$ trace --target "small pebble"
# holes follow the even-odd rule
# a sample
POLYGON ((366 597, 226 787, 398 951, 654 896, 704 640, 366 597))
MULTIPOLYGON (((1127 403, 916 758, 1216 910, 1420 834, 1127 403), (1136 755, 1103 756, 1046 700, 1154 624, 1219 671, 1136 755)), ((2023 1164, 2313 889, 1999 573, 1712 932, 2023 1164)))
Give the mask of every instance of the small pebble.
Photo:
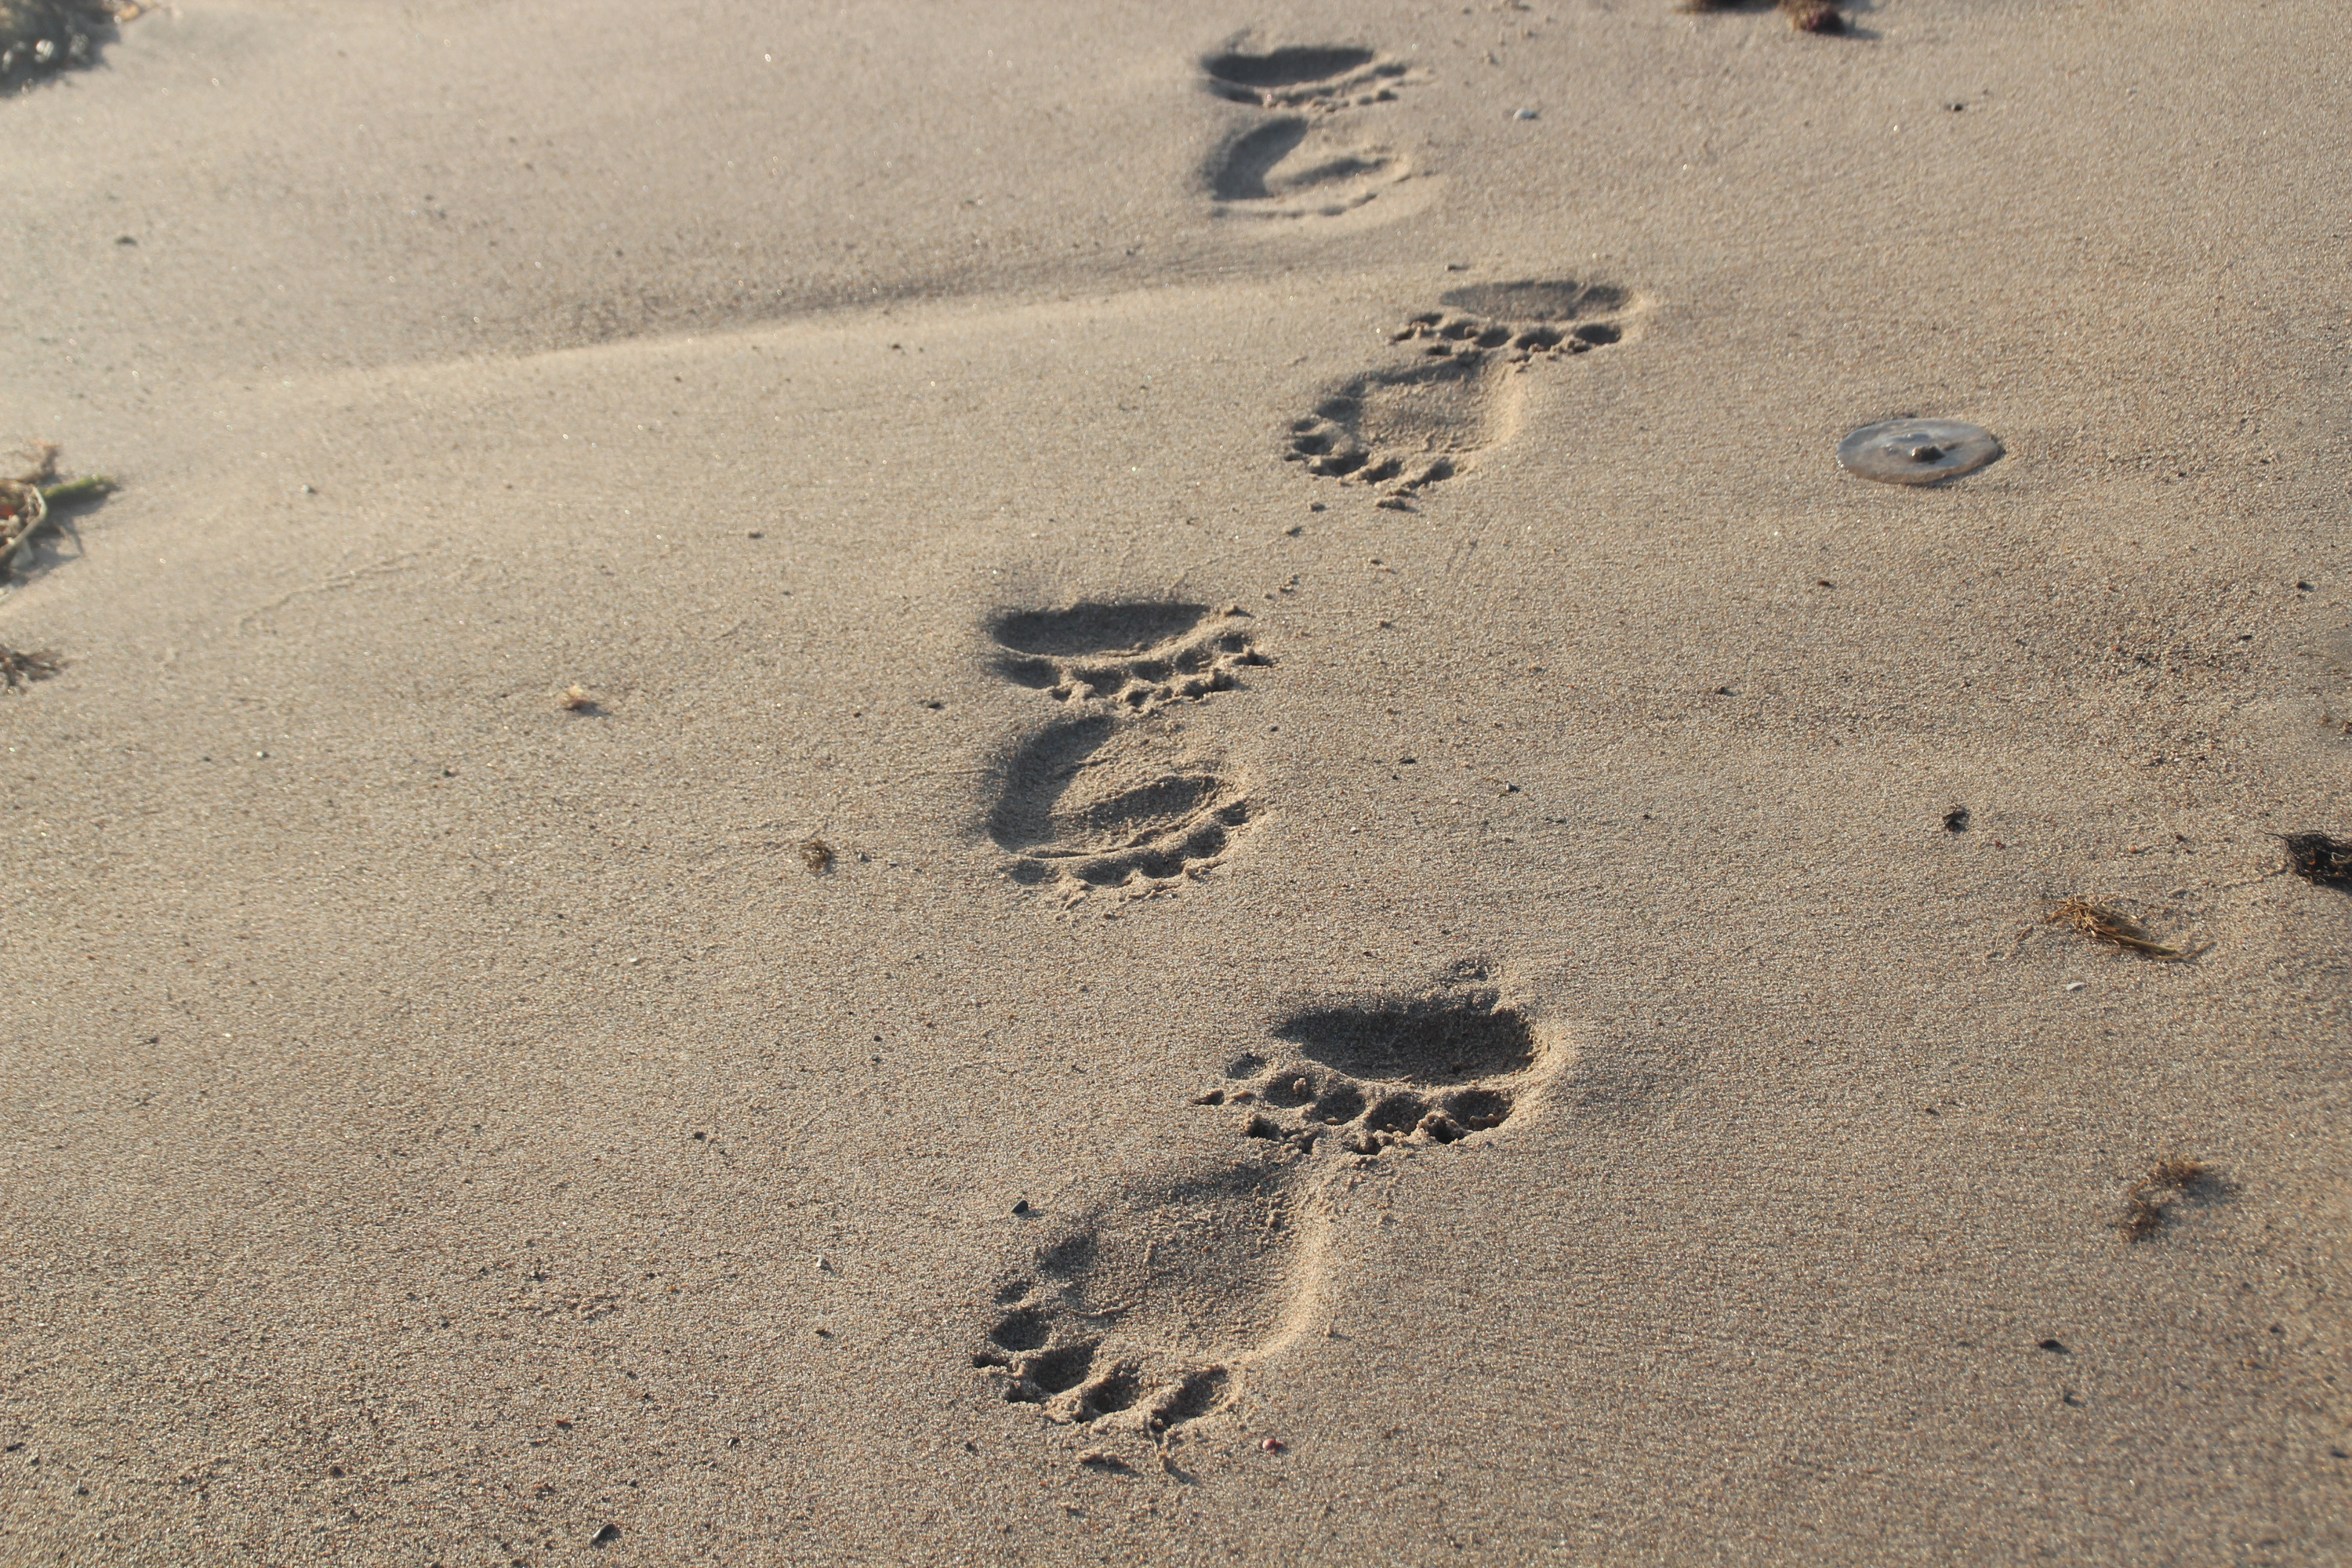
POLYGON ((1260 1447, 1263 1451, 1269 1453, 1278 1453, 1283 1451, 1286 1446, 1282 1440, 1270 1436, 1262 1440, 1260 1447))
POLYGON ((1515 121, 1533 121, 1538 118, 1538 111, 1533 109, 1521 108, 1514 110, 1513 117, 1515 121))
POLYGON ((1026 1215, 1031 1212, 1031 1205, 1024 1199, 1016 1202, 1012 1211, 1016 1215, 1026 1215))
POLYGON ((2078 980, 2066 983, 2064 988, 2068 993, 2076 992, 2086 988, 2087 982, 2078 980))

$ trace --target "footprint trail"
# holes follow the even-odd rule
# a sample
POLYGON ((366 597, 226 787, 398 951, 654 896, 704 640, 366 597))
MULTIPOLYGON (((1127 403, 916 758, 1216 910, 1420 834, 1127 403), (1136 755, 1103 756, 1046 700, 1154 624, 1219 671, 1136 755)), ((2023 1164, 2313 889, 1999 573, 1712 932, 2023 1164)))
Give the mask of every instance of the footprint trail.
POLYGON ((1622 342, 1630 301, 1624 290, 1601 284, 1532 280, 1464 288, 1442 296, 1443 309, 1414 315, 1390 338, 1404 357, 1328 388, 1311 413, 1293 422, 1286 437, 1286 460, 1301 462, 1310 473, 1381 488, 1391 502, 1461 472, 1474 455, 1505 439, 1517 429, 1524 372, 1535 362, 1578 355, 1622 342))

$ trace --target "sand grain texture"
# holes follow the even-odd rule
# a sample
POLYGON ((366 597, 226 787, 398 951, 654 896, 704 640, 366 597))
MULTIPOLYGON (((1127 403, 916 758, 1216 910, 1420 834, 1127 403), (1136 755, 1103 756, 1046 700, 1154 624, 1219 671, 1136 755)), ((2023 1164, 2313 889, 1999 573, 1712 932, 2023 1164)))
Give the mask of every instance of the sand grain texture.
POLYGON ((1799 35, 1769 10, 1313 4, 1176 18, 1163 6, 783 7, 190 0, 121 26, 99 61, 0 100, 0 440, 47 438, 122 488, 23 552, 0 637, 59 667, 0 694, 11 998, 0 1044, 0 1561, 73 1564, 897 1562, 2335 1563, 2346 1557, 2346 894, 2287 873, 2278 835, 2352 832, 2347 383, 2336 217, 2352 201, 2346 20, 2318 5, 1881 0, 1843 38, 1799 35), (2001 460, 1943 485, 1872 485, 1836 468, 1849 430, 1916 415, 1995 432, 2001 460), (2210 949, 2156 963, 2040 921, 2078 895, 2210 949), (1517 342, 1569 288, 1609 289, 1606 343, 1517 342), (2175 1159, 2206 1172, 2132 1240, 2132 1185, 2175 1159))

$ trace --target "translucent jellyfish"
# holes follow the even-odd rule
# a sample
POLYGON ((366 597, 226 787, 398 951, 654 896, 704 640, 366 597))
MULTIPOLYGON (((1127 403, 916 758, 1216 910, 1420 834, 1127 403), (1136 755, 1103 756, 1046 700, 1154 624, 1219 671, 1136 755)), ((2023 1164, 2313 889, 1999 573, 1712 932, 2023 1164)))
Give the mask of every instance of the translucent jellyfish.
POLYGON ((1931 484, 1980 468, 2000 457, 2004 451, 1995 436, 1979 427, 1952 420, 1910 418, 1874 424, 1853 431, 1839 444, 1838 463, 1850 472, 1875 481, 1910 485, 1931 484))

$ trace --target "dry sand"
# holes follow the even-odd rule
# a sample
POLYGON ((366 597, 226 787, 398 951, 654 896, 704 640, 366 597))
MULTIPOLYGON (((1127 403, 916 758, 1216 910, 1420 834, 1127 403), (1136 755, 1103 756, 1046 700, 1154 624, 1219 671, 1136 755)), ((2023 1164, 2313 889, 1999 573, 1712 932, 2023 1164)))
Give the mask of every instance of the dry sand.
POLYGON ((2352 208, 2352 25, 2337 6, 2176 0, 1879 0, 1845 38, 1801 36, 1762 7, 1694 17, 1651 0, 1076 6, 186 0, 125 26, 98 64, 0 101, 0 438, 47 437, 123 488, 26 552, 0 636, 64 668, 1 695, 10 998, 0 1060, 0 1561, 31 1563, 1097 1562, 2325 1563, 2347 1558, 2347 894, 2284 876, 2277 832, 2351 831, 2345 213, 2352 208), (1983 425, 2007 455, 1939 488, 1870 484, 1832 462, 1850 428, 1911 413, 1983 425), (2179 963, 2106 948, 2041 916, 2083 894, 2210 950, 2179 963), (1614 341, 1440 355, 1448 294, 1478 321, 1614 341), (2168 1157, 2211 1167, 2133 1241, 2126 1189, 2168 1157))

